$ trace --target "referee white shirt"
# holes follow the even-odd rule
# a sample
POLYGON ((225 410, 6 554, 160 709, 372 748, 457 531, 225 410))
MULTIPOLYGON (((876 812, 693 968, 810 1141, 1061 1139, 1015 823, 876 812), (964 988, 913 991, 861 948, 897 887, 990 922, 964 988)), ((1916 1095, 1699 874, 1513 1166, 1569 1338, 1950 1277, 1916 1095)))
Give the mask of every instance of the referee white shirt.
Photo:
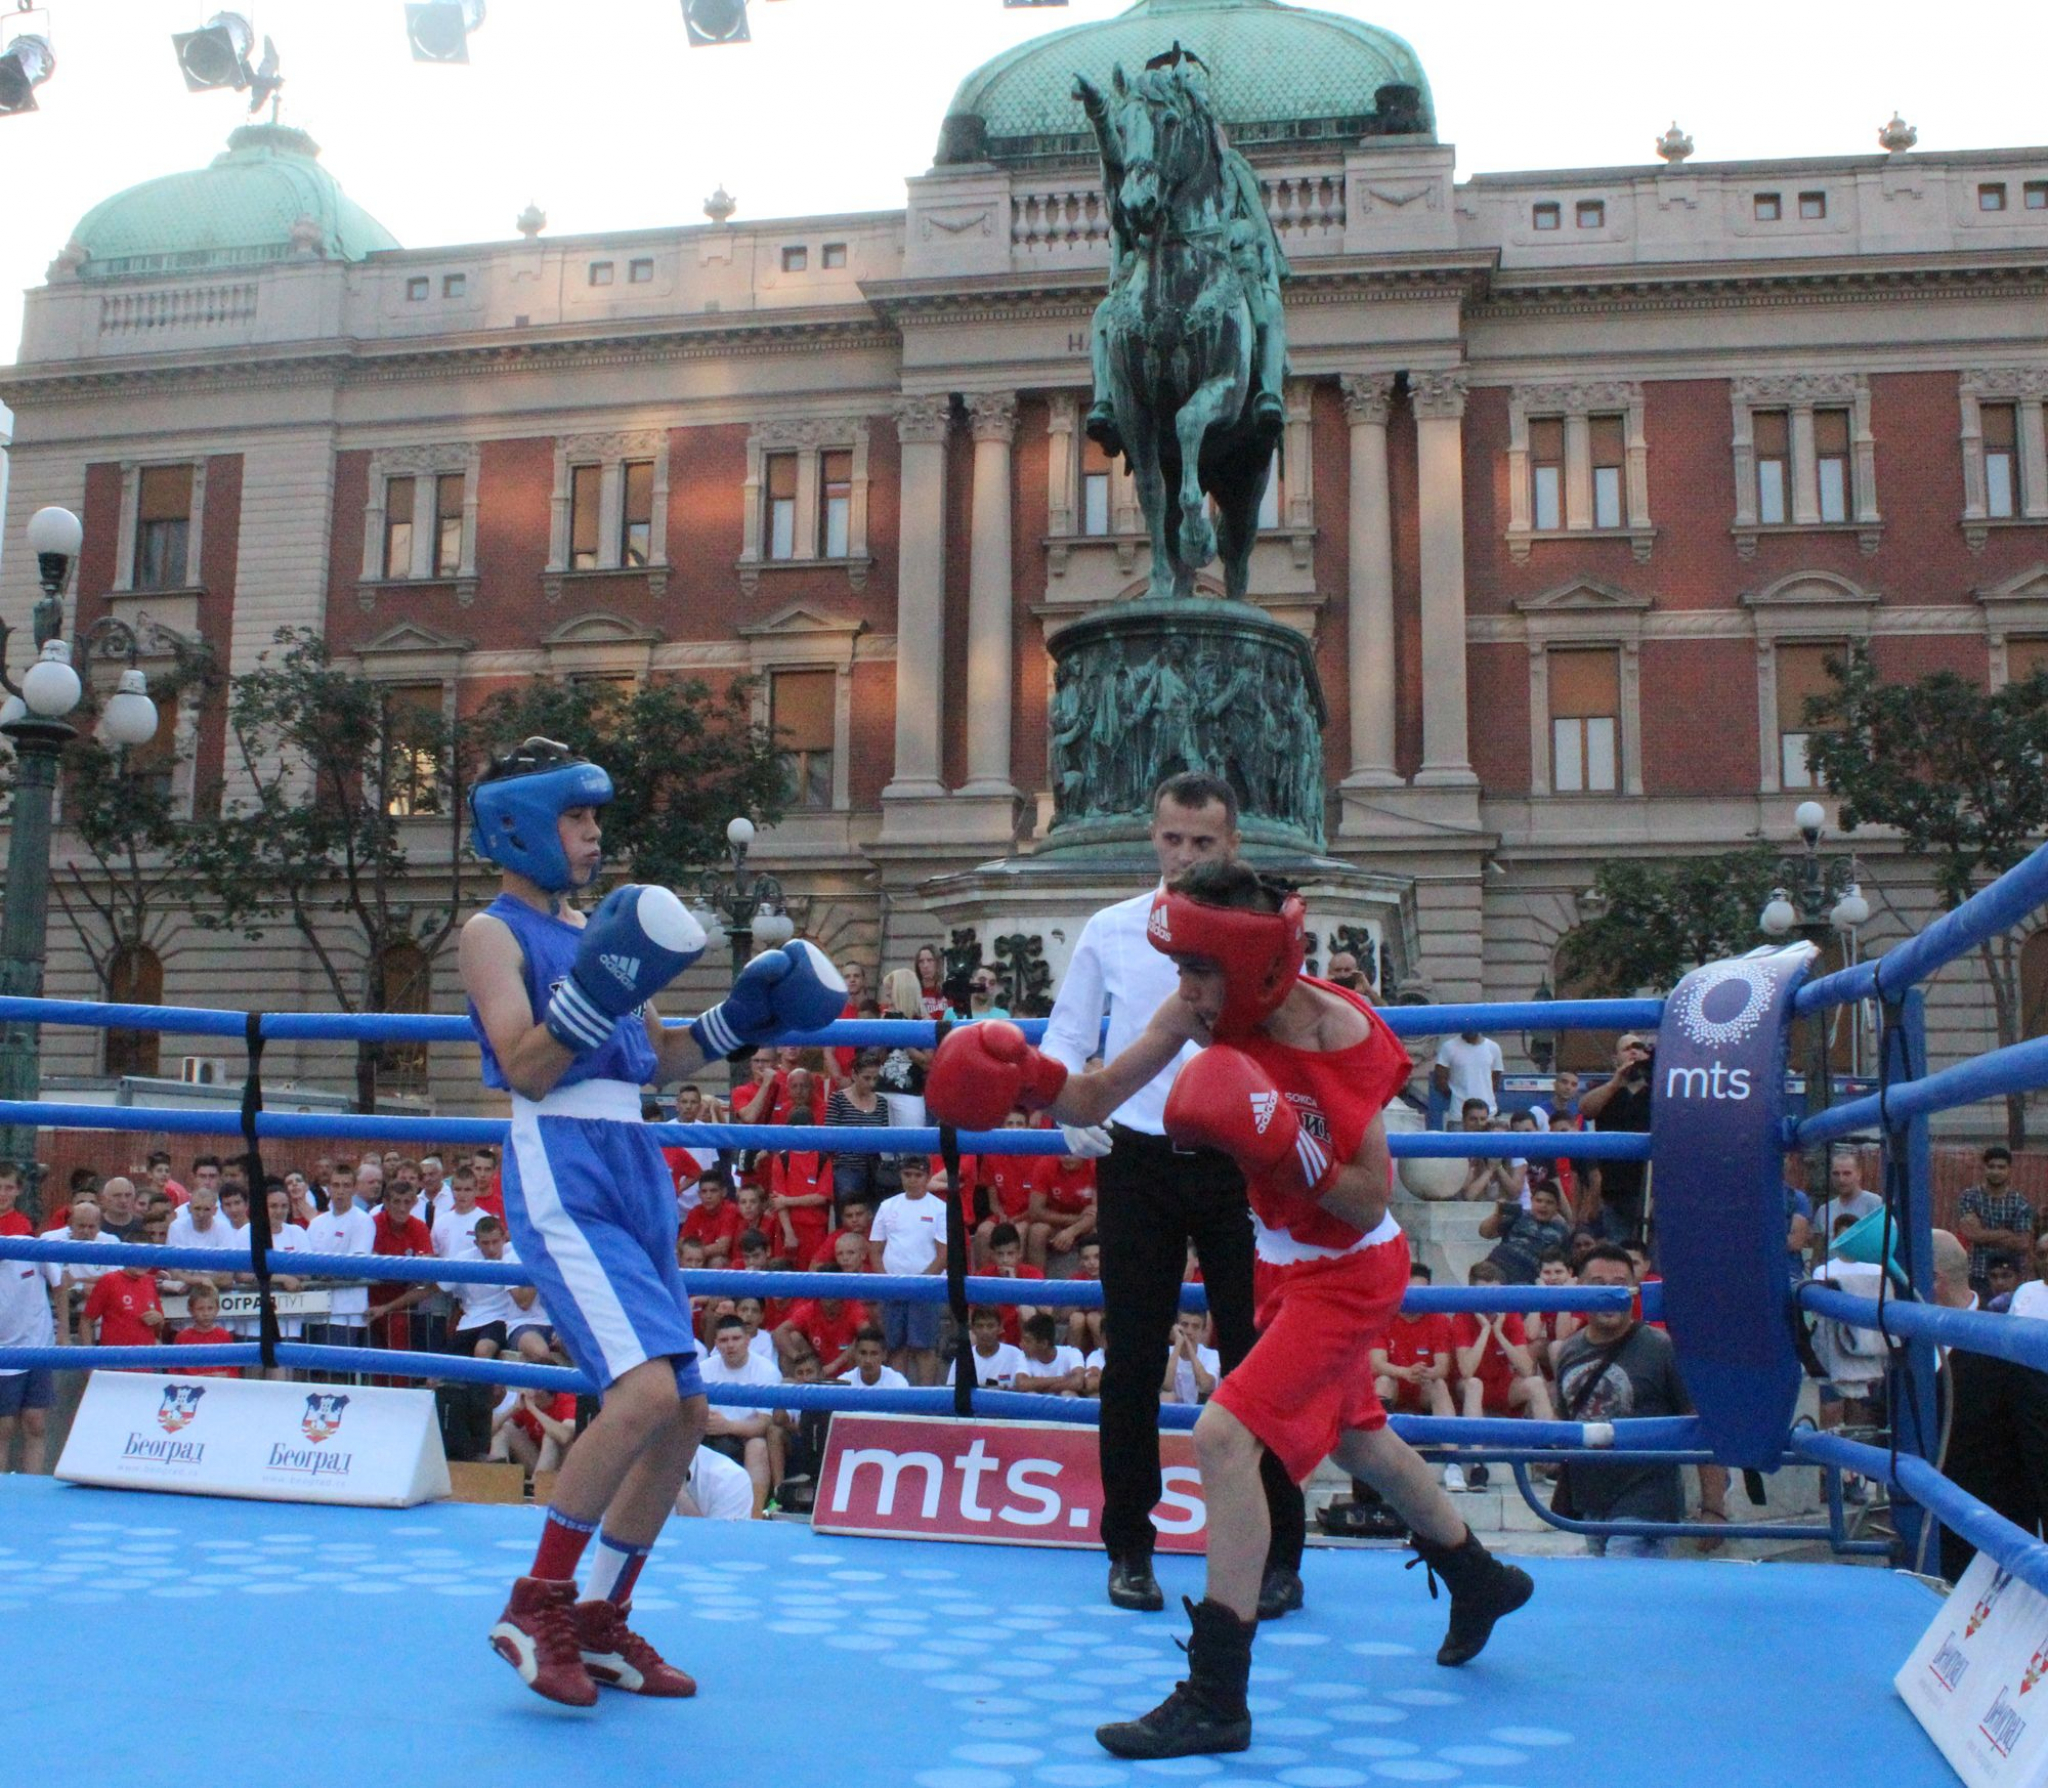
MULTIPOLYGON (((1107 1064, 1136 1041, 1162 1003, 1179 991, 1179 971, 1171 958, 1149 944, 1147 930, 1153 901, 1160 883, 1144 894, 1099 910, 1087 923, 1069 965, 1039 1048, 1077 1074, 1089 1058, 1099 1052, 1107 1064), (1100 1029, 1106 1012, 1110 1024, 1105 1042, 1100 1029)), ((1112 1114, 1110 1121, 1151 1135, 1164 1135, 1164 1106, 1176 1075, 1198 1048, 1189 1042, 1172 1063, 1112 1114)))

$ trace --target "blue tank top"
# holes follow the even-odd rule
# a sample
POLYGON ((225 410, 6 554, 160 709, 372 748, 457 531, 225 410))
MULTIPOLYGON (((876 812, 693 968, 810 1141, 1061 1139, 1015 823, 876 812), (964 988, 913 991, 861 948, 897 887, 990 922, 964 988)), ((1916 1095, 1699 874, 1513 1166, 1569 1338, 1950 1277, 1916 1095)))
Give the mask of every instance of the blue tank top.
MULTIPOLYGON (((501 893, 485 911, 508 925, 521 948, 526 992, 536 1021, 542 1018, 554 990, 573 965, 584 935, 583 930, 501 893)), ((560 1087, 597 1079, 621 1080, 639 1088, 653 1081, 658 1062, 646 1032, 642 1008, 620 1020, 602 1047, 573 1062, 557 1083, 560 1087)), ((505 1091, 510 1086, 481 1023, 473 1002, 467 1011, 481 1051, 483 1085, 505 1091)))

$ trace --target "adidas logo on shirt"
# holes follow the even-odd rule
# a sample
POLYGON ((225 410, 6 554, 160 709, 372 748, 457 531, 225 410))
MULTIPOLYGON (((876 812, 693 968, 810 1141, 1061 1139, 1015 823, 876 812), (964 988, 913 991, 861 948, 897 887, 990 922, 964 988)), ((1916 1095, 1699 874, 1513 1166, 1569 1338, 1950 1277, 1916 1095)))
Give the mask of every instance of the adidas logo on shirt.
POLYGON ((1249 1095, 1257 1133, 1262 1135, 1268 1127, 1277 1108, 1278 1092, 1266 1091, 1249 1095))
POLYGON ((641 965, 637 958, 615 954, 600 955, 600 964, 623 986, 632 986, 639 974, 641 965))

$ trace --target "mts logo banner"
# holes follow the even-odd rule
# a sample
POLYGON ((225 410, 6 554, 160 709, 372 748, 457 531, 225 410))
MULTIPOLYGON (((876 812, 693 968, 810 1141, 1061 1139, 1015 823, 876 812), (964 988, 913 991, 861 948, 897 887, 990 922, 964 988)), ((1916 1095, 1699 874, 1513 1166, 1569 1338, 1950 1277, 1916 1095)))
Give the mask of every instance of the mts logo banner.
MULTIPOLYGON (((834 1418, 811 1520, 821 1532, 1047 1546, 1094 1547, 1102 1500, 1096 1431, 1088 1426, 1053 1423, 965 1422, 940 1418, 841 1413, 834 1418)), ((1203 1551, 1206 1513, 1189 1433, 1169 1430, 1160 1436, 1164 1493, 1154 1512, 1161 1550, 1193 1553, 1203 1551)))

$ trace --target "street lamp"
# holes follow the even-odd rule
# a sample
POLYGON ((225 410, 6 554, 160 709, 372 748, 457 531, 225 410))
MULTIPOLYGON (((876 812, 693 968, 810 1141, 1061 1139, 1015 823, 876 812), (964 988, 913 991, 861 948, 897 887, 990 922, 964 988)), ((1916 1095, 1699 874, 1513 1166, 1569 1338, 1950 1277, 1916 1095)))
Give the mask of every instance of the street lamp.
MULTIPOLYGON (((1869 919, 1871 909, 1860 888, 1860 867, 1854 854, 1824 857, 1820 850, 1827 814, 1819 801, 1801 801, 1792 818, 1804 844, 1803 853, 1783 859, 1778 866, 1779 882, 1759 915, 1759 928, 1777 939, 1795 935, 1823 949, 1839 935, 1846 960, 1853 949, 1858 928, 1869 919)), ((1809 1115, 1827 1108, 1832 1100, 1829 1022, 1824 1015, 1810 1020, 1807 1108, 1809 1115)))
MULTIPOLYGON (((17 685, 5 670, 11 630, 0 620, 0 685, 10 698, 0 712, 0 731, 12 744, 15 760, 5 892, 0 899, 0 994, 30 998, 41 996, 46 945, 53 798, 60 755, 77 733, 68 720, 84 694, 70 643, 61 638, 64 586, 83 543, 83 526, 72 512, 52 505, 34 513, 26 531, 43 593, 32 610, 32 633, 39 655, 17 685)), ((86 632, 88 657, 96 645, 128 654, 129 663, 101 720, 106 738, 118 747, 144 743, 156 733, 157 714, 136 661, 139 638, 127 624, 108 616, 86 632)), ((0 1028, 0 1100, 34 1101, 40 1094, 39 1028, 31 1024, 9 1023, 0 1028)), ((32 1125, 0 1125, 0 1154, 23 1166, 31 1208, 37 1208, 36 1128, 32 1125)))
MULTIPOLYGON (((693 911, 712 943, 722 930, 729 939, 734 976, 744 968, 757 945, 764 950, 782 947, 795 935, 795 925, 787 911, 782 887, 774 876, 759 872, 748 875, 747 856, 757 834, 754 823, 743 815, 730 820, 725 833, 732 861, 731 876, 717 883, 693 911)), ((744 1070, 735 1063, 732 1078, 736 1089, 744 1082, 744 1070)))

